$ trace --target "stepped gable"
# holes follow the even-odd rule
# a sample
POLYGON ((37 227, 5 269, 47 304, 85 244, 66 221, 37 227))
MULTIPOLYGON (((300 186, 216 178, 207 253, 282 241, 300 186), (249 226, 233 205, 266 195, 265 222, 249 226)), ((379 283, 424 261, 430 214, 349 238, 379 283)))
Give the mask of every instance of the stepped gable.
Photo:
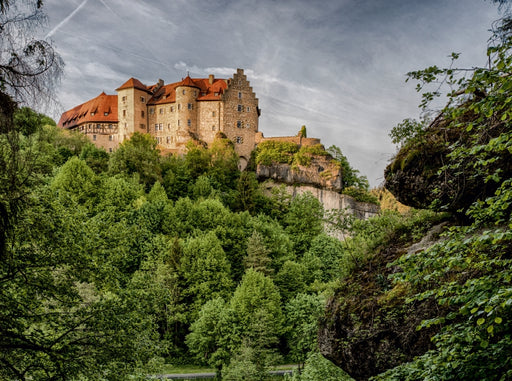
POLYGON ((198 101, 216 101, 220 100, 222 95, 227 87, 227 81, 224 79, 217 79, 212 76, 209 78, 191 78, 188 76, 181 81, 165 85, 159 88, 148 103, 150 105, 172 103, 176 101, 176 88, 180 86, 184 86, 197 88, 199 93, 196 99, 198 101))
POLYGON ((104 91, 100 95, 74 108, 63 113, 58 123, 59 127, 68 129, 72 129, 83 123, 118 123, 118 106, 117 95, 107 95, 104 91))

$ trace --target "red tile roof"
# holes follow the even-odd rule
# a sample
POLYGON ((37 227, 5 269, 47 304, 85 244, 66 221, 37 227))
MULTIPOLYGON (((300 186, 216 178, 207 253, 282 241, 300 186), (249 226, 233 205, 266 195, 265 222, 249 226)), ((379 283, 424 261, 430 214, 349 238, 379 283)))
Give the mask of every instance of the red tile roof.
MULTIPOLYGON (((179 86, 187 86, 196 88, 198 92, 197 101, 209 101, 220 100, 221 96, 227 87, 227 81, 223 79, 217 79, 211 78, 191 78, 188 76, 181 81, 159 87, 159 85, 146 86, 136 79, 132 77, 115 91, 132 88, 140 89, 149 93, 153 93, 148 102, 149 105, 172 103, 176 101, 176 88, 179 86)), ((58 124, 60 127, 70 129, 84 123, 114 123, 118 122, 117 108, 118 104, 117 95, 108 95, 103 92, 99 96, 63 113, 58 124)))
POLYGON ((172 103, 176 101, 176 95, 175 91, 178 86, 188 86, 197 88, 199 93, 197 97, 197 101, 220 100, 220 97, 227 87, 227 82, 223 79, 214 79, 210 85, 209 78, 193 78, 187 77, 182 81, 162 86, 153 96, 147 104, 161 104, 172 103))
POLYGON ((118 108, 117 95, 108 95, 102 92, 99 96, 63 113, 59 121, 58 126, 62 128, 70 129, 84 123, 118 123, 118 108))
POLYGON ((137 79, 132 77, 122 85, 118 88, 115 90, 118 91, 123 89, 134 88, 139 89, 144 91, 148 91, 148 87, 143 84, 137 79))

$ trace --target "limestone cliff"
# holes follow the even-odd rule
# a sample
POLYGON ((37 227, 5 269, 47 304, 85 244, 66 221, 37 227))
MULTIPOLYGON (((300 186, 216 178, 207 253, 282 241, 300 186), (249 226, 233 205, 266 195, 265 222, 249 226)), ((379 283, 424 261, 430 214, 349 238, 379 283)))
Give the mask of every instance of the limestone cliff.
POLYGON ((342 173, 340 167, 333 163, 331 156, 311 156, 311 163, 307 166, 298 165, 294 166, 286 163, 273 163, 269 165, 258 164, 256 169, 256 173, 259 180, 271 179, 277 182, 293 185, 299 184, 304 185, 311 185, 323 189, 341 192, 343 186, 342 177, 342 173))
POLYGON ((274 163, 271 165, 258 165, 256 170, 257 176, 260 181, 271 180, 264 182, 267 190, 285 183, 287 193, 293 197, 301 193, 309 192, 321 202, 326 211, 333 209, 346 210, 360 219, 366 219, 378 214, 380 209, 378 205, 364 202, 359 202, 352 197, 341 193, 342 187, 342 177, 341 170, 331 160, 324 156, 317 157, 313 156, 310 165, 306 166, 293 166, 289 164, 281 163, 274 163))

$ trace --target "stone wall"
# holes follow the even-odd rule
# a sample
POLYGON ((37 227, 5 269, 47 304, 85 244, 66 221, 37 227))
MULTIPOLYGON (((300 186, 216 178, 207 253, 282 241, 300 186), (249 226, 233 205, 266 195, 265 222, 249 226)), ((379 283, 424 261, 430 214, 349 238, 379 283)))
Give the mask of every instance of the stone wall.
MULTIPOLYGON (((289 185, 285 185, 286 192, 293 197, 304 193, 309 192, 322 203, 325 211, 328 211, 333 209, 340 210, 346 210, 358 218, 365 219, 378 215, 380 208, 376 205, 368 203, 359 202, 350 196, 342 194, 336 191, 319 188, 309 185, 303 185, 297 186, 289 185)), ((264 184, 269 195, 272 188, 280 185, 281 184, 269 181, 264 184)))
POLYGON ((302 137, 300 133, 296 136, 290 136, 268 137, 264 137, 263 133, 256 134, 255 139, 255 143, 258 144, 265 141, 271 141, 288 142, 297 144, 299 146, 311 146, 321 144, 321 140, 317 138, 310 138, 302 137))

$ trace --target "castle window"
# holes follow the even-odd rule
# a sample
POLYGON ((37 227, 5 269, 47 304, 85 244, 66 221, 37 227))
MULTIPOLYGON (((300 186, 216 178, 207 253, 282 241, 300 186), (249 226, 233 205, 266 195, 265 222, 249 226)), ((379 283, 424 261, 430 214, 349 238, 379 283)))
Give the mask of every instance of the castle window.
POLYGON ((238 98, 241 99, 242 97, 242 93, 240 92, 238 92, 238 98))
POLYGON ((212 125, 212 131, 215 131, 215 125, 212 125))
POLYGON ((247 112, 250 112, 250 106, 247 106, 246 109, 247 112))
POLYGON ((140 99, 141 102, 144 103, 145 103, 145 97, 141 96, 140 99))
POLYGON ((113 141, 113 135, 109 135, 109 141, 113 141))
POLYGON ((110 153, 114 151, 113 150, 110 146, 109 151, 110 153))
POLYGON ((96 141, 97 135, 93 135, 93 141, 96 141))
POLYGON ((155 124, 155 132, 158 131, 158 124, 155 124))
POLYGON ((163 130, 163 126, 161 122, 159 125, 159 130, 162 131, 163 130))
POLYGON ((215 118, 215 114, 216 114, 214 110, 212 113, 213 118, 214 116, 215 118))
POLYGON ((140 124, 140 128, 143 129, 145 129, 145 124, 140 124))
POLYGON ((178 104, 178 110, 180 110, 180 104, 178 104))
POLYGON ((191 121, 189 118, 187 121, 187 125, 190 126, 191 126, 191 121))
POLYGON ((126 110, 123 110, 123 117, 126 117, 126 110))
POLYGON ((96 126, 97 129, 100 129, 101 127, 100 123, 99 125, 98 123, 96 126))
POLYGON ((186 94, 186 90, 183 90, 182 93, 184 96, 186 94))
POLYGON ((163 114, 164 108, 160 108, 159 111, 160 114, 163 114))
POLYGON ((249 129, 250 128, 250 124, 248 121, 246 124, 246 128, 249 129))
POLYGON ((242 122, 241 121, 237 121, 237 128, 242 128, 242 122))
POLYGON ((141 117, 144 118, 145 117, 145 113, 143 109, 141 112, 141 117))
POLYGON ((242 112, 243 110, 243 105, 240 105, 239 103, 238 108, 238 112, 242 112))
POLYGON ((170 138, 168 135, 166 139, 167 144, 171 143, 170 142, 170 138))
POLYGON ((170 109, 171 112, 174 112, 174 106, 171 106, 170 109))
POLYGON ((168 125, 168 130, 170 130, 170 122, 168 125))
POLYGON ((149 114, 152 114, 150 115, 154 114, 154 108, 150 108, 149 110, 149 114))
POLYGON ((125 96, 123 96, 122 99, 123 102, 126 102, 127 97, 125 96))
POLYGON ((243 144, 243 137, 237 136, 236 139, 236 143, 239 144, 243 144))
POLYGON ((111 125, 110 123, 108 126, 109 129, 112 129, 113 127, 112 123, 111 125))
POLYGON ((197 95, 197 91, 193 91, 195 92, 193 93, 195 98, 197 95))
POLYGON ((178 120, 177 125, 180 126, 180 120, 178 120))
POLYGON ((193 109, 193 104, 192 103, 188 103, 188 109, 191 110, 193 109))

